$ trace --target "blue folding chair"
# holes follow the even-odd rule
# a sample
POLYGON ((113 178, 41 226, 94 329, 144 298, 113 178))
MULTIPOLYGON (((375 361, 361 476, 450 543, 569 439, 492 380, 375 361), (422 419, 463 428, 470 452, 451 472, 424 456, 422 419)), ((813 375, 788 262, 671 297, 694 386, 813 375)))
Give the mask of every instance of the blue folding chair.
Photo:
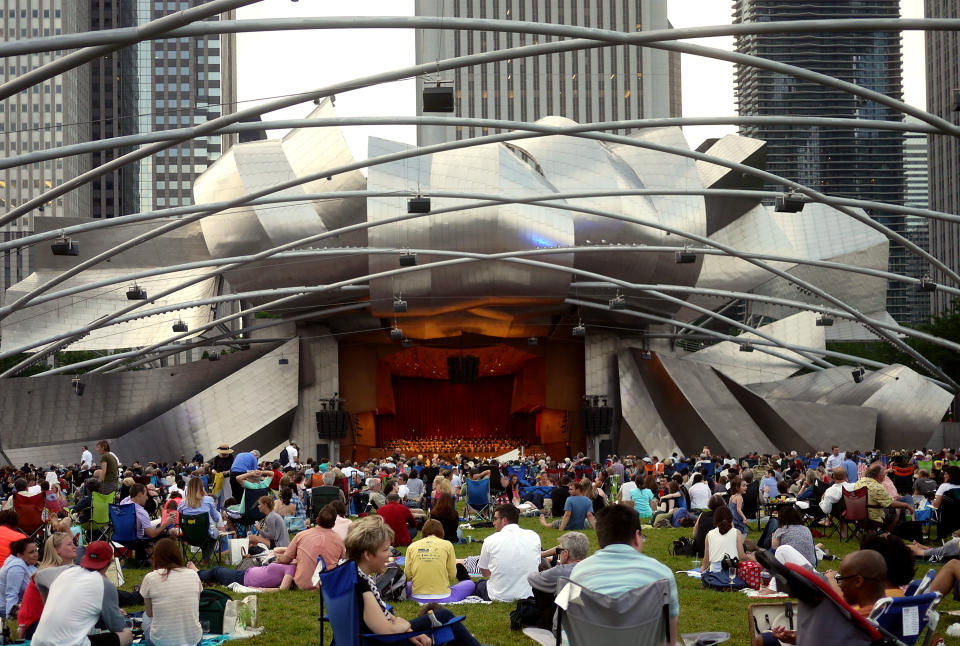
POLYGON ((888 597, 878 600, 868 618, 873 621, 883 630, 891 634, 906 646, 912 646, 918 642, 920 635, 926 631, 922 644, 926 646, 936 628, 940 614, 935 610, 943 597, 939 592, 918 595, 892 598, 888 597))
POLYGON ((493 508, 490 498, 490 481, 488 477, 480 480, 475 480, 469 479, 465 481, 467 492, 467 499, 464 511, 465 518, 470 519, 492 521, 493 515, 493 508))
POLYGON ((525 476, 525 468, 522 466, 508 466, 507 468, 508 476, 516 475, 518 478, 519 484, 525 486, 530 486, 531 482, 528 481, 525 476))
POLYGON ((332 646, 359 646, 366 644, 407 643, 410 638, 422 634, 431 635, 434 644, 442 644, 453 640, 454 636, 451 626, 463 620, 465 616, 455 616, 442 625, 428 630, 387 635, 367 634, 360 633, 360 616, 362 609, 358 603, 356 588, 358 575, 356 562, 351 560, 319 574, 321 597, 321 626, 320 643, 324 644, 324 625, 329 623, 333 632, 332 646))
POLYGON ((811 458, 808 463, 807 468, 810 469, 817 469, 822 462, 822 458, 811 458))
POLYGON ((936 573, 935 569, 929 569, 922 579, 913 580, 907 587, 904 593, 905 596, 911 596, 920 595, 926 593, 934 578, 936 573))
POLYGON ((112 541, 121 545, 128 543, 134 543, 141 539, 137 538, 136 529, 136 515, 134 502, 125 504, 112 504, 109 506, 111 523, 113 527, 112 537, 112 541))

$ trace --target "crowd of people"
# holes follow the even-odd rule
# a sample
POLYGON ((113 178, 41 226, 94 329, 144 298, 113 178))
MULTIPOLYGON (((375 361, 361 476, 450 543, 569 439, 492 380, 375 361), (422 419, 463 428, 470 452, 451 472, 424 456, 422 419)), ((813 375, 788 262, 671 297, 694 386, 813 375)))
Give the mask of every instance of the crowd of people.
MULTIPOLYGON (((202 635, 196 608, 204 585, 222 585, 241 593, 317 588, 316 572, 352 559, 357 565, 357 596, 364 630, 389 634, 420 630, 428 619, 396 617, 378 593, 377 578, 397 556, 402 556, 407 595, 431 608, 441 622, 452 615, 438 605, 470 598, 519 604, 511 623, 551 629, 557 583, 561 576, 592 590, 615 596, 660 579, 669 583, 669 630, 675 639, 680 604, 672 570, 642 551, 646 533, 661 527, 686 527, 706 584, 734 558, 745 567, 744 578, 761 570, 756 550, 772 550, 777 561, 813 569, 828 555, 813 535, 836 525, 846 495, 865 488, 871 506, 859 550, 843 559, 832 586, 855 607, 869 609, 877 587, 860 572, 882 572, 881 593, 894 596, 913 579, 913 559, 944 562, 931 587, 945 594, 959 586, 960 538, 932 548, 919 541, 930 518, 960 499, 960 461, 952 452, 903 452, 889 456, 835 447, 821 455, 713 456, 706 447, 696 456, 608 456, 602 461, 579 455, 556 460, 539 453, 505 464, 471 451, 415 453, 396 452, 384 459, 361 462, 302 459, 296 444, 285 446, 276 460, 264 460, 258 451, 237 452, 223 443, 209 461, 199 454, 170 463, 124 463, 104 440, 96 445, 97 458, 84 446, 77 465, 3 468, 0 486, 6 496, 0 515, 0 588, 3 618, 15 619, 19 635, 37 644, 83 644, 98 621, 102 630, 89 639, 92 644, 129 644, 134 637, 121 606, 143 605, 143 631, 150 644, 198 644, 202 635), (457 507, 467 497, 468 481, 487 480, 493 533, 483 539, 479 555, 458 559, 453 546, 471 541, 457 507), (121 543, 79 539, 87 534, 98 495, 133 509, 134 537, 121 543), (249 568, 211 567, 214 554, 229 549, 225 536, 244 536, 269 558, 249 568), (196 544, 201 567, 185 561, 177 539, 184 520, 203 517, 207 536, 196 544), (117 588, 115 555, 151 568, 137 592, 117 588), (43 530, 27 536, 18 512, 28 504, 43 509, 43 530), (542 545, 541 534, 519 524, 523 514, 558 532, 555 545, 542 545), (586 531, 595 531, 600 549, 590 555, 586 531)), ((454 644, 477 644, 467 625, 456 626, 454 644)), ((790 642, 797 636, 779 630, 757 643, 790 642)))

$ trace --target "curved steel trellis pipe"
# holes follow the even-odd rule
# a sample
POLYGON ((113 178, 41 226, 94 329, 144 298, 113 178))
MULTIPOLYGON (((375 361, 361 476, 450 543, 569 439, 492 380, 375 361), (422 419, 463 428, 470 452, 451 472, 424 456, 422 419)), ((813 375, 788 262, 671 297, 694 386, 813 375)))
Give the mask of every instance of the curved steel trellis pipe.
MULTIPOLYGON (((345 285, 377 278, 391 276, 441 266, 459 264, 465 261, 488 260, 504 260, 572 273, 583 276, 599 277, 621 287, 644 291, 642 286, 625 281, 602 276, 595 273, 517 257, 525 252, 507 252, 499 254, 470 254, 466 252, 435 250, 436 255, 451 255, 458 256, 456 260, 441 261, 415 267, 390 270, 362 277, 349 279, 328 285, 309 287, 299 287, 259 291, 220 297, 222 299, 235 300, 239 298, 251 298, 283 294, 290 295, 256 307, 239 314, 230 315, 205 325, 204 329, 232 320, 246 313, 268 309, 291 302, 304 294, 328 291, 345 285)), ((712 311, 678 299, 672 301, 677 303, 755 333, 754 329, 718 315, 712 311)), ((91 330, 103 326, 94 324, 53 338, 40 341, 36 345, 55 342, 60 338, 87 334, 91 330)), ((195 330, 174 336, 150 347, 144 348, 141 352, 149 352, 161 345, 196 334, 195 330)), ((960 389, 948 376, 927 361, 922 356, 916 357, 929 371, 930 367, 956 388, 960 389)), ((720 290, 706 290, 694 288, 680 288, 676 286, 663 286, 659 288, 673 290, 692 289, 700 293, 712 292, 725 295, 729 294, 720 290)), ((159 311, 147 311, 126 319, 114 316, 111 322, 122 322, 161 312, 159 311)), ((20 348, 0 354, 0 358, 28 350, 35 346, 20 348)), ((570 253, 565 249, 534 250, 532 253, 570 253)), ((868 319, 864 323, 873 326, 874 331, 879 334, 877 323, 868 319)), ((650 296, 672 299, 658 292, 650 292, 650 296)), ((176 304, 171 310, 182 309, 190 304, 176 304)), ((803 309, 816 309, 804 304, 798 304, 803 309)), ((106 370, 113 366, 109 364, 99 369, 106 370)), ((755 298, 757 295, 744 295, 745 298, 755 298)), ((356 250, 359 254, 365 250, 356 250)))
MULTIPOLYGON (((868 18, 864 19, 837 19, 754 22, 645 31, 636 33, 637 38, 632 44, 657 41, 774 33, 801 33, 867 31, 960 31, 960 20, 941 18, 884 19, 868 18)), ((381 28, 455 29, 474 30, 477 19, 456 17, 398 16, 360 17, 340 16, 233 20, 196 22, 170 31, 166 37, 198 36, 215 34, 360 28, 370 29, 381 28)), ((106 44, 127 43, 136 36, 136 29, 128 27, 24 39, 0 44, 0 57, 28 54, 106 44)), ((506 21, 504 26, 496 31, 562 36, 582 36, 585 29, 602 34, 602 29, 552 24, 547 28, 543 22, 506 21)))
MULTIPOLYGON (((943 119, 885 95, 844 81, 789 65, 742 54, 732 55, 716 48, 659 41, 645 41, 643 32, 632 34, 578 27, 535 24, 533 33, 560 35, 586 34, 587 38, 511 48, 452 58, 361 78, 355 81, 281 98, 208 121, 191 129, 193 135, 166 143, 155 143, 112 160, 38 196, 0 217, 1 226, 97 177, 131 162, 199 136, 205 136, 220 127, 268 112, 329 95, 418 75, 501 60, 505 58, 522 57, 620 44, 640 43, 644 46, 739 62, 756 67, 774 70, 848 92, 913 116, 936 127, 946 134, 959 135, 960 128, 943 119)), ((495 27, 494 31, 511 31, 522 25, 516 22, 485 19, 462 19, 474 24, 477 29, 495 27)), ((960 279, 950 276, 959 284, 960 279)))
MULTIPOLYGON (((0 85, 0 100, 4 100, 39 83, 71 69, 78 67, 94 59, 120 49, 124 46, 147 40, 169 37, 169 32, 183 26, 196 22, 201 18, 206 18, 230 11, 240 7, 260 2, 262 0, 213 0, 207 3, 164 16, 140 26, 128 29, 123 37, 79 50, 43 65, 0 85)), ((63 35, 51 37, 51 40, 62 42, 54 49, 59 50, 70 48, 63 44, 63 35)))
MULTIPOLYGON (((617 219, 622 219, 672 232, 708 245, 723 249, 736 256, 736 250, 725 245, 719 244, 704 237, 691 234, 679 230, 675 230, 655 222, 644 221, 600 210, 564 205, 562 208, 617 219)), ((870 321, 861 313, 834 298, 819 288, 813 285, 780 271, 761 261, 745 258, 744 260, 767 270, 807 289, 846 311, 850 312, 855 318, 866 325, 870 325, 870 321)), ((648 142, 640 142, 627 138, 609 135, 602 135, 594 134, 590 137, 605 140, 611 139, 619 141, 626 139, 625 143, 656 149, 666 148, 671 152, 712 162, 720 162, 720 165, 726 166, 747 172, 760 172, 751 167, 731 162, 700 153, 695 153, 690 151, 655 145, 648 142)), ((286 249, 304 245, 327 237, 370 226, 370 222, 357 225, 353 225, 329 232, 312 236, 257 254, 262 258, 286 249)), ((101 326, 139 307, 204 279, 200 277, 192 280, 168 290, 145 301, 138 301, 122 309, 118 312, 107 316, 96 322, 101 326)), ((878 334, 886 339, 895 346, 918 361, 925 369, 933 371, 937 374, 943 374, 939 369, 910 347, 894 336, 882 332, 874 326, 878 334)), ((0 375, 2 377, 13 374, 42 357, 70 343, 70 339, 65 339, 58 344, 45 349, 33 357, 26 359, 0 375)), ((291 181, 295 185, 316 179, 327 175, 321 173, 303 178, 299 178, 291 181)), ((406 218, 402 216, 398 218, 379 221, 377 224, 385 224, 395 221, 399 221, 406 218)), ((545 204, 534 201, 522 201, 526 203, 543 205, 553 208, 561 208, 552 204, 545 204)), ((128 242, 118 246, 113 251, 132 244, 128 242)), ((384 156, 376 159, 382 160, 402 153, 384 156)), ((84 263, 70 271, 78 273, 84 263)), ((55 281, 51 281, 37 289, 45 288, 55 281)), ((13 305, 17 305, 26 299, 28 294, 13 305)), ((276 187, 271 187, 271 192, 282 189, 276 187)), ((233 267, 220 268, 217 273, 233 267)), ((62 274, 59 281, 67 279, 62 274)), ((422 149, 413 149, 419 154, 422 149)), ((363 165, 368 165, 371 160, 367 160, 363 165)), ((100 256, 110 254, 109 250, 100 256)), ((503 135, 493 135, 494 139, 503 135)), ((437 146, 450 146, 450 143, 437 146)), ((443 211, 438 209, 435 214, 443 211)), ((291 184, 291 182, 286 182, 282 184, 291 184)), ((0 357, 5 356, 0 352, 0 357)), ((509 200, 515 202, 518 200, 509 200)))
MULTIPOLYGON (((34 307, 41 304, 88 291, 177 272, 236 263, 242 263, 252 260, 254 256, 246 255, 196 261, 128 273, 42 295, 32 300, 29 306, 34 307)), ((922 283, 920 279, 875 269, 831 261, 816 260, 751 252, 740 250, 737 257, 748 257, 771 262, 791 263, 855 273, 916 286, 922 283)), ((329 248, 281 252, 270 257, 275 260, 300 261, 319 256, 336 256, 366 254, 398 253, 397 249, 373 248, 335 248, 329 248)), ((601 246, 561 247, 563 253, 604 250, 612 252, 673 253, 679 248, 672 246, 640 245, 606 247, 601 246)), ((695 254, 729 256, 726 252, 714 248, 686 247, 687 251, 695 254)), ((960 288, 938 285, 937 290, 960 296, 960 288)), ((581 283, 585 287, 602 287, 598 284, 581 283)), ((846 313, 830 310, 837 315, 847 317, 846 313)), ((434 253, 428 250, 411 250, 420 253, 434 253)))

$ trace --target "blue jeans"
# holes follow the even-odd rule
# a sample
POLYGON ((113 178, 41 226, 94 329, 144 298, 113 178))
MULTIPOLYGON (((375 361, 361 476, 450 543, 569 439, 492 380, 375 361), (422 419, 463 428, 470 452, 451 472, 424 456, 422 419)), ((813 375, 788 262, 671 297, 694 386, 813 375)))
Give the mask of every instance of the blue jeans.
POLYGON ((243 584, 245 572, 234 569, 220 566, 210 569, 198 571, 198 576, 202 582, 214 581, 221 585, 226 586, 234 582, 243 584))
MULTIPOLYGON (((447 643, 456 646, 480 646, 479 642, 474 638, 461 621, 451 626, 454 636, 453 641, 447 643)), ((416 631, 425 630, 430 628, 430 620, 428 615, 423 615, 410 620, 411 627, 412 631, 416 631)), ((443 607, 434 611, 435 618, 444 623, 448 621, 455 615, 451 612, 443 607)))

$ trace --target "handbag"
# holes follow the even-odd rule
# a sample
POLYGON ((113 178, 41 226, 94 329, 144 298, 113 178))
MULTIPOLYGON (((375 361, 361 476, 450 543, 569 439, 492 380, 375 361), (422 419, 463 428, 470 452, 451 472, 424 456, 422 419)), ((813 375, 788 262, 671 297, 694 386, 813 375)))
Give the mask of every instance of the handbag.
POLYGON ((246 554, 249 544, 249 538, 235 538, 233 539, 229 539, 229 552, 230 564, 235 566, 239 564, 246 554))
POLYGON ((731 582, 728 573, 707 571, 701 575, 701 584, 706 588, 723 591, 732 591, 741 589, 748 586, 739 576, 735 576, 731 582))
POLYGON ((744 581, 749 588, 759 590, 761 586, 761 576, 763 568, 760 564, 754 561, 745 560, 738 563, 737 568, 737 577, 744 581))

